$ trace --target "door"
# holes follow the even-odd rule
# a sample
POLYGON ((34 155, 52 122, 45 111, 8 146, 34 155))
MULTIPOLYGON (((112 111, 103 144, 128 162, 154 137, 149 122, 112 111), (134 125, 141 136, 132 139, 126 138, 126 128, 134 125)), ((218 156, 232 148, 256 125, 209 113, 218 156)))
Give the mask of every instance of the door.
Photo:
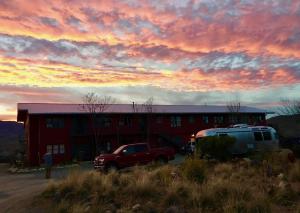
POLYGON ((136 157, 137 163, 140 164, 146 164, 152 161, 152 157, 149 149, 148 148, 147 144, 137 144, 139 145, 135 145, 136 157))
POLYGON ((135 165, 137 163, 135 147, 133 146, 127 146, 122 149, 124 150, 121 150, 121 155, 119 159, 118 160, 119 165, 122 167, 127 167, 135 165))

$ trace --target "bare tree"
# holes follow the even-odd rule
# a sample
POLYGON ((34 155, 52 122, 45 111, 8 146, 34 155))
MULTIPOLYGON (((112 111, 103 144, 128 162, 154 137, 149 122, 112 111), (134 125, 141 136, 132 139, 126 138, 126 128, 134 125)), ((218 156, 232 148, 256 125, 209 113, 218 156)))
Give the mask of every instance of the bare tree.
POLYGON ((282 115, 291 115, 300 114, 300 99, 292 99, 284 98, 279 102, 281 102, 281 106, 277 108, 277 114, 282 115))
POLYGON ((100 122, 104 122, 103 118, 102 120, 99 118, 102 118, 104 112, 108 110, 111 105, 115 103, 115 99, 114 99, 110 96, 100 96, 93 92, 84 95, 82 99, 83 103, 79 105, 80 110, 87 112, 90 120, 92 130, 93 138, 93 144, 92 157, 94 157, 99 147, 98 146, 100 142, 101 144, 101 137, 100 137, 102 132, 101 123, 100 126, 99 127, 99 120, 101 121, 100 122))
POLYGON ((226 106, 228 111, 230 114, 231 118, 231 122, 233 123, 240 122, 240 116, 241 104, 239 100, 237 99, 234 101, 232 101, 228 102, 226 106))
POLYGON ((147 142, 148 144, 150 140, 151 122, 152 118, 152 114, 154 111, 153 101, 154 101, 153 97, 151 97, 145 101, 142 105, 142 109, 146 114, 146 132, 147 130, 146 134, 147 142))
POLYGON ((232 101, 233 102, 228 102, 226 106, 229 112, 234 113, 239 113, 241 108, 241 106, 240 102, 236 102, 232 101))

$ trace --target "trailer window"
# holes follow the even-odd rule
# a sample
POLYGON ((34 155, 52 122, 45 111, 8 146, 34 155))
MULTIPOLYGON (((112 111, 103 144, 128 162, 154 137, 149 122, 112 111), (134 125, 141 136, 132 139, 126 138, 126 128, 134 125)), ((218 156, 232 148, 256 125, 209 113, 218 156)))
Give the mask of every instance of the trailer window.
POLYGON ((264 132, 263 133, 264 140, 272 140, 271 133, 268 131, 264 132))
POLYGON ((256 141, 262 141, 263 139, 261 132, 254 132, 254 137, 256 141))

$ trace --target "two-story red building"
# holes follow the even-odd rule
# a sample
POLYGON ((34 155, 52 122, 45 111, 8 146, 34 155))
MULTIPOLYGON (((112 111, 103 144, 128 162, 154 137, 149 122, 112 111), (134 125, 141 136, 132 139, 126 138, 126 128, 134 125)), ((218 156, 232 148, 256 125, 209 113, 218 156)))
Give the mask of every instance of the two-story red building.
POLYGON ((100 152, 111 152, 121 145, 130 143, 143 142, 148 142, 152 147, 167 146, 171 146, 177 149, 190 140, 191 135, 196 133, 200 130, 217 127, 226 127, 232 124, 241 123, 245 123, 255 125, 260 125, 265 124, 265 118, 267 111, 251 107, 241 106, 238 113, 233 113, 225 106, 197 105, 155 105, 151 106, 151 112, 138 105, 124 104, 114 104, 109 106, 105 111, 94 116, 89 113, 81 110, 80 104, 59 104, 37 103, 19 103, 17 120, 24 123, 25 130, 26 150, 29 163, 32 165, 38 165, 43 162, 42 157, 47 151, 53 154, 55 163, 70 161, 73 159, 92 160, 94 156, 100 152))

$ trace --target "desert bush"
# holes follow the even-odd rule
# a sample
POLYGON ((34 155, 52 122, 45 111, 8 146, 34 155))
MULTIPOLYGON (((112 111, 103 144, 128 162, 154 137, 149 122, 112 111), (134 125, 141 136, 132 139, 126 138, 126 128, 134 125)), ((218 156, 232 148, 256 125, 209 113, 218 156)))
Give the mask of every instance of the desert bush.
POLYGON ((263 197, 261 199, 257 198, 253 200, 248 203, 248 208, 247 212, 252 213, 270 213, 272 212, 270 202, 269 200, 263 197))
POLYGON ((289 179, 292 181, 296 181, 300 182, 300 162, 298 161, 292 165, 290 170, 289 173, 289 179))
POLYGON ((300 145, 299 144, 297 145, 293 145, 291 149, 297 158, 300 158, 300 145))
POLYGON ((218 160, 224 161, 230 159, 231 157, 231 153, 230 149, 234 144, 236 140, 234 137, 226 136, 218 137, 220 136, 209 136, 203 138, 196 143, 196 154, 202 156, 206 156, 214 158, 218 160))
MULTIPOLYGON (((171 212, 176 209, 188 212, 271 212, 278 209, 283 211, 290 210, 295 210, 299 207, 298 203, 300 198, 292 185, 288 186, 294 182, 287 183, 286 187, 279 187, 279 179, 275 176, 268 178, 264 176, 259 171, 263 168, 240 167, 236 164, 230 162, 211 165, 204 160, 189 158, 180 166, 168 165, 151 169, 138 167, 128 172, 113 172, 106 174, 91 172, 74 172, 64 179, 58 182, 50 184, 40 197, 41 201, 36 204, 45 203, 52 208, 49 212, 145 212, 171 212), (272 193, 267 189, 272 185, 272 193)), ((294 186, 298 186, 297 178, 298 170, 296 164, 288 174, 290 175, 285 181, 294 180, 296 185, 294 186)))
POLYGON ((216 176, 217 174, 219 177, 228 178, 233 174, 233 169, 234 169, 232 165, 233 164, 225 163, 221 163, 217 164, 214 168, 214 172, 216 176))
POLYGON ((273 199, 276 203, 282 206, 292 206, 296 205, 297 202, 296 202, 298 198, 297 199, 297 194, 294 190, 290 188, 285 188, 287 189, 278 190, 274 196, 273 199))
POLYGON ((190 181, 194 181, 198 183, 202 183, 205 179, 205 164, 203 160, 201 160, 193 158, 187 158, 183 163, 181 167, 181 171, 182 175, 190 181))

